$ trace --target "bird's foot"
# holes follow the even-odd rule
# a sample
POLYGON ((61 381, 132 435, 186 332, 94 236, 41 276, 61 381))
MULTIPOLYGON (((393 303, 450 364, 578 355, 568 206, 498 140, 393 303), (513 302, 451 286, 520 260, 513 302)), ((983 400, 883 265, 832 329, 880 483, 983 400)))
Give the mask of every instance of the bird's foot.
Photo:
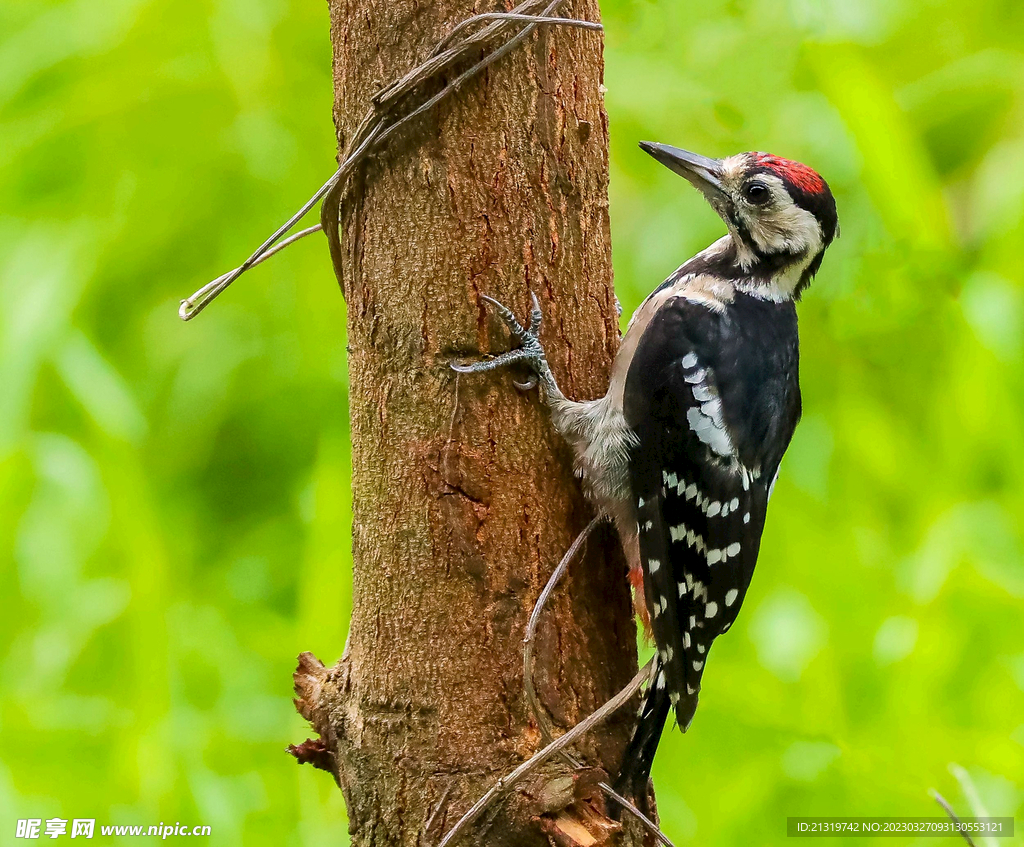
POLYGON ((530 370, 531 376, 525 382, 515 381, 516 387, 525 392, 537 386, 539 381, 553 383, 545 352, 539 338, 543 317, 539 302, 535 294, 531 292, 532 306, 527 327, 522 326, 510 309, 498 301, 486 295, 480 297, 492 306, 498 314, 519 346, 515 349, 491 358, 468 364, 451 363, 451 368, 459 373, 479 373, 496 370, 516 364, 523 364, 530 370))

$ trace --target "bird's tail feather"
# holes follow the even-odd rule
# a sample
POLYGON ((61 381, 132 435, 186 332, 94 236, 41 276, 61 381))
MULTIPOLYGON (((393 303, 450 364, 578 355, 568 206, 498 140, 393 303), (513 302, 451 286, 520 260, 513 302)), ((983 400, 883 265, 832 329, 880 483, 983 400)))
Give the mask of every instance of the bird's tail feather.
MULTIPOLYGON (((648 783, 655 755, 670 709, 670 697, 667 687, 658 687, 653 681, 647 691, 632 738, 627 746, 614 787, 617 792, 632 800, 640 811, 649 816, 648 783)), ((656 670, 653 679, 657 680, 659 674, 656 670)))

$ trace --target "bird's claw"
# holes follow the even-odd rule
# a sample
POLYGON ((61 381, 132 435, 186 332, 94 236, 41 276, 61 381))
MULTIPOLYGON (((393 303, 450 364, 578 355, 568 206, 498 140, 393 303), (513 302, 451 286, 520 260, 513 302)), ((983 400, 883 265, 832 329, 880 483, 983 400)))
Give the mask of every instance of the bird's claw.
POLYGON ((513 380, 515 385, 520 391, 528 391, 536 387, 539 382, 538 374, 541 368, 546 365, 545 355, 539 336, 543 321, 543 316, 538 299, 535 294, 531 292, 532 305, 527 326, 522 325, 511 310, 500 302, 486 295, 481 295, 481 299, 490 304, 505 324, 513 338, 519 343, 517 348, 489 359, 467 364, 450 363, 450 367, 458 373, 480 373, 499 369, 517 363, 522 363, 531 369, 531 375, 526 381, 513 380))
POLYGON ((543 314, 536 294, 531 291, 531 300, 532 304, 528 324, 525 328, 521 325, 511 310, 499 301, 487 295, 481 295, 481 299, 492 305, 522 349, 536 349, 543 354, 543 350, 540 346, 539 337, 543 322, 543 314))
POLYGON ((539 381, 537 376, 533 375, 525 381, 521 382, 517 380, 513 380, 513 383, 517 389, 523 392, 527 392, 537 387, 539 381))

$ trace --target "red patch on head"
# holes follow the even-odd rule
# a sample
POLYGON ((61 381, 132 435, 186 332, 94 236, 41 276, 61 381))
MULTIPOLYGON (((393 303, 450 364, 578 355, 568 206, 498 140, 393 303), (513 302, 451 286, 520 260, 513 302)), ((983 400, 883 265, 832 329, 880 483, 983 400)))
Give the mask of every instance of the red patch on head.
POLYGON ((825 182, 817 172, 804 164, 769 154, 763 153, 754 153, 754 159, 757 164, 775 173, 804 192, 813 194, 823 192, 826 187, 825 182))

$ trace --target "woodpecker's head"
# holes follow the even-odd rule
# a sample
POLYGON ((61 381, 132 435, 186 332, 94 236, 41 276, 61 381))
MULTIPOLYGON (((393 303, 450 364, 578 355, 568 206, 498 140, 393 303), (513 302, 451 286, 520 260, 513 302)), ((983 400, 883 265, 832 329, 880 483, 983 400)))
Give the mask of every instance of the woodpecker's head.
POLYGON ((737 269, 772 298, 796 298, 807 285, 819 268, 825 250, 838 232, 836 204, 828 185, 818 173, 801 163, 759 152, 744 153, 723 159, 711 159, 666 145, 642 142, 641 148, 699 189, 728 227, 731 237, 730 259, 737 269))

